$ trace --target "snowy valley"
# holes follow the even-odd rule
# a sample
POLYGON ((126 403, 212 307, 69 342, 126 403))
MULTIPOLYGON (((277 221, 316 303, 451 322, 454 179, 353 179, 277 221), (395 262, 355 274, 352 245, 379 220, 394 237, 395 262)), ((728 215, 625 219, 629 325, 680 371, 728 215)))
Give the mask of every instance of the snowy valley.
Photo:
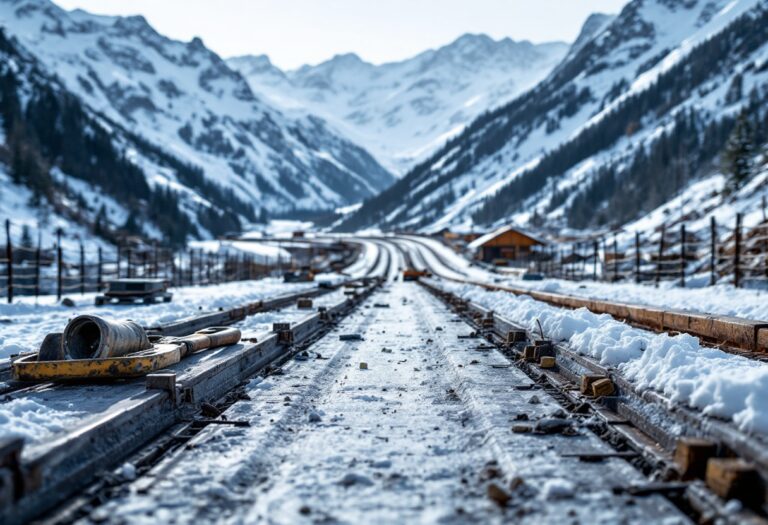
POLYGON ((448 140, 456 136, 477 116, 508 101, 535 85, 562 60, 570 46, 562 42, 536 44, 526 41, 514 41, 508 38, 496 41, 486 35, 466 34, 449 44, 402 61, 376 65, 366 62, 354 54, 340 55, 318 65, 302 67, 294 71, 282 71, 272 64, 267 56, 246 56, 229 59, 228 64, 242 73, 254 91, 272 103, 287 110, 299 108, 321 116, 363 146, 394 173, 402 174, 428 157, 448 140))

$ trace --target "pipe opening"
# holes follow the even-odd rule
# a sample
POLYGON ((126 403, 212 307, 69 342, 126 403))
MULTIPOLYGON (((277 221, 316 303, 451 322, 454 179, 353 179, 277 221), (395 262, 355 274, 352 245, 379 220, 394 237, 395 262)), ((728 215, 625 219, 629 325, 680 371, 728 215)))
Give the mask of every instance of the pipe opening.
POLYGON ((91 359, 95 357, 99 348, 102 336, 100 328, 97 323, 89 319, 75 319, 70 324, 67 331, 67 336, 66 345, 70 359, 91 359))

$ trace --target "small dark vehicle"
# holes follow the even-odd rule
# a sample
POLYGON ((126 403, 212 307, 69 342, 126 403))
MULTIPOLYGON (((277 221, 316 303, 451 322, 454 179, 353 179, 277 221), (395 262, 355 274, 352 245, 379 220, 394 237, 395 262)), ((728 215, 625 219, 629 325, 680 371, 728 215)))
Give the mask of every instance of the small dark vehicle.
POLYGON ((310 282, 314 281, 314 273, 308 268, 303 268, 298 271, 289 271, 284 273, 283 277, 285 283, 310 282))
POLYGON ((122 278, 113 280, 107 282, 107 291, 102 295, 96 297, 95 302, 97 306, 108 304, 123 304, 141 302, 145 304, 152 304, 161 301, 166 303, 171 301, 173 294, 167 291, 169 283, 163 279, 122 278))
POLYGON ((542 274, 529 271, 524 272, 521 277, 523 281, 540 281, 544 279, 544 277, 542 274))

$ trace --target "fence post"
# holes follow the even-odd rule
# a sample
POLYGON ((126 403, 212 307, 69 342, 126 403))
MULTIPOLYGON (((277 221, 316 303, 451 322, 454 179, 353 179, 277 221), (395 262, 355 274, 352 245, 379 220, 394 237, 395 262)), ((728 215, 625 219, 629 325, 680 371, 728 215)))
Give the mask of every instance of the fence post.
POLYGON ((194 250, 190 248, 189 253, 189 282, 191 286, 194 286, 195 282, 194 281, 194 250))
POLYGON ((681 287, 685 287, 685 280, 686 258, 685 246, 686 240, 686 228, 684 223, 681 223, 681 248, 680 271, 681 287))
POLYGON ((80 276, 80 287, 81 295, 85 295, 85 260, 84 247, 81 241, 80 246, 80 266, 79 270, 80 276))
POLYGON ((713 286, 716 282, 716 241, 717 237, 716 226, 716 220, 714 216, 712 216, 710 222, 711 245, 710 260, 710 286, 713 286))
POLYGON ((158 246, 156 241, 153 246, 153 262, 152 277, 157 278, 159 274, 159 251, 158 246))
POLYGON ((618 261, 617 240, 614 234, 613 245, 613 282, 618 282, 618 261))
POLYGON ((36 252, 35 257, 35 297, 37 301, 40 293, 40 277, 41 273, 40 269, 41 265, 41 234, 38 229, 38 240, 36 252))
POLYGON ((132 249, 129 245, 127 248, 127 275, 128 279, 133 277, 132 256, 132 249))
POLYGON ((118 280, 121 276, 120 269, 121 255, 121 247, 118 240, 116 255, 116 277, 118 280))
POLYGON ((97 259, 98 257, 97 266, 97 291, 102 290, 103 278, 103 255, 101 246, 99 246, 97 250, 97 259))
POLYGON ((656 272, 656 277, 655 284, 657 288, 660 283, 662 269, 661 269, 663 258, 664 247, 665 237, 665 226, 666 225, 662 224, 661 234, 660 239, 658 257, 656 272))
POLYGON ((641 283, 640 266, 641 259, 640 250, 640 235, 637 230, 635 233, 635 283, 641 283))
POLYGON ((7 242, 6 245, 7 273, 7 302, 12 304, 13 298, 13 253, 11 236, 10 231, 10 219, 6 219, 5 224, 7 242))
POLYGON ((170 256, 170 260, 171 282, 171 286, 176 286, 176 269, 175 258, 175 254, 171 249, 170 256))
POLYGON ((736 224, 734 234, 735 243, 734 258, 733 265, 734 263, 734 285, 736 288, 740 288, 740 272, 741 238, 741 227, 742 217, 741 213, 737 213, 736 218, 736 224))
POLYGON ((62 297, 63 281, 63 252, 61 244, 62 231, 59 227, 56 232, 57 236, 57 301, 60 301, 62 297))
POLYGON ((597 271, 598 253, 599 249, 597 240, 593 240, 593 281, 597 281, 597 271))

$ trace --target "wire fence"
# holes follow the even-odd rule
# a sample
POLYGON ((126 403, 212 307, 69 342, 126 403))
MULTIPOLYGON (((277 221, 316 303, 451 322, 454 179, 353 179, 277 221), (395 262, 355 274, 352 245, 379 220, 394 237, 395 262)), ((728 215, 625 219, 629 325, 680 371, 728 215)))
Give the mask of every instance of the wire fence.
POLYGON ((83 294, 102 291, 108 281, 118 278, 161 278, 167 280, 170 286, 201 285, 255 279, 270 275, 276 268, 256 261, 253 255, 242 253, 221 253, 199 249, 175 250, 155 244, 147 244, 137 239, 128 239, 121 245, 108 247, 76 241, 67 243, 66 249, 62 242, 63 231, 57 230, 55 239, 46 246, 43 245, 41 232, 34 232, 26 226, 21 226, 5 219, 5 248, 0 255, 0 297, 5 297, 9 303, 19 296, 55 295, 59 300, 66 294, 83 294))
POLYGON ((652 232, 635 232, 633 242, 619 244, 616 237, 586 239, 542 247, 531 253, 523 265, 549 276, 572 280, 633 281, 637 283, 671 281, 684 288, 693 277, 708 284, 729 283, 737 287, 752 286, 768 282, 768 221, 764 220, 751 228, 743 227, 742 214, 737 214, 733 225, 718 224, 715 218, 711 216, 708 231, 692 232, 684 221, 671 225, 664 224, 652 232))

